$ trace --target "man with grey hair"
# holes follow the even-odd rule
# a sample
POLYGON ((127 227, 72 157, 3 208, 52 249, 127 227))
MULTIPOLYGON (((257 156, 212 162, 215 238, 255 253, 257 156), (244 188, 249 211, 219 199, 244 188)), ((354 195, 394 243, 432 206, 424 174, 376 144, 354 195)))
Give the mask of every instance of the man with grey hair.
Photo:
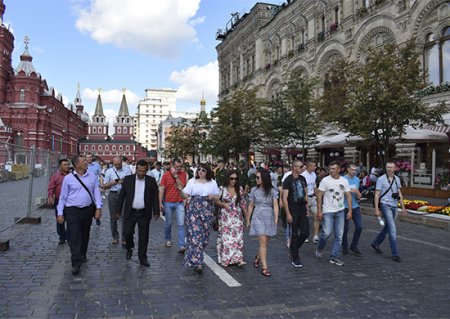
MULTIPOLYGON (((119 240, 118 223, 117 225, 118 216, 116 216, 117 208, 117 202, 124 178, 128 175, 131 175, 132 173, 128 167, 122 167, 122 158, 118 156, 113 158, 113 167, 107 170, 105 174, 104 185, 103 184, 104 189, 109 189, 108 202, 110 217, 110 225, 112 237, 112 244, 118 244, 119 240)), ((122 223, 122 243, 125 244, 124 231, 124 223, 122 218, 121 225, 122 223)))

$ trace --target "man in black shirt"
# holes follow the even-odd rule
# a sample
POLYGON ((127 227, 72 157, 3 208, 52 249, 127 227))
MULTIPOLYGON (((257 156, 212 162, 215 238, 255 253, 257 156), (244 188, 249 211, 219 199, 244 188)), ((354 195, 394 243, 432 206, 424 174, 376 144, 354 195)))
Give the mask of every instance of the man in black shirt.
POLYGON ((294 160, 292 167, 292 174, 285 179, 283 183, 283 192, 282 197, 286 215, 286 221, 292 225, 292 231, 290 249, 293 267, 304 267, 300 260, 299 253, 299 249, 302 245, 309 235, 309 224, 307 216, 308 207, 307 184, 305 178, 301 175, 303 163, 299 160, 294 160))

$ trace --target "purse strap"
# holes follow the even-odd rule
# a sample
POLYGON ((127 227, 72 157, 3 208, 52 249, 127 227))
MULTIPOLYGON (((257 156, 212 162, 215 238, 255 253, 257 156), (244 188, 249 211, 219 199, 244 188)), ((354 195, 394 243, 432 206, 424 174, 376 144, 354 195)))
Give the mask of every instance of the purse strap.
POLYGON ((78 176, 77 174, 72 173, 74 176, 80 183, 83 187, 88 193, 90 197, 93 204, 95 204, 95 203, 90 191, 89 191, 87 187, 81 180, 78 176))

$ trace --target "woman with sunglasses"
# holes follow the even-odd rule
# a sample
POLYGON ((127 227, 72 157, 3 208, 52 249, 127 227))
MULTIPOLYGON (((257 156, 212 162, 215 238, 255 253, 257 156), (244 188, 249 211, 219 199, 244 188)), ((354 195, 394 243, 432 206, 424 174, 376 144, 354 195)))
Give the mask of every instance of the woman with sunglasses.
POLYGON ((261 169, 256 174, 256 186, 252 188, 249 197, 249 202, 248 213, 246 217, 247 221, 247 225, 250 225, 250 230, 249 234, 252 236, 258 236, 259 244, 259 249, 258 253, 255 257, 254 263, 254 267, 257 268, 262 264, 262 275, 268 277, 272 276, 267 265, 267 248, 270 237, 276 235, 279 210, 278 203, 278 191, 272 187, 271 177, 267 170, 261 169), (252 217, 250 224, 250 213, 252 217))
POLYGON ((214 209, 214 202, 218 200, 219 190, 217 184, 213 179, 213 173, 207 164, 199 164, 194 178, 189 180, 184 189, 180 189, 182 198, 189 198, 186 211, 186 248, 184 264, 187 267, 194 267, 197 274, 201 274, 203 269, 204 250, 208 243, 212 224, 214 209))
POLYGON ((221 187, 220 199, 215 204, 221 208, 218 221, 219 227, 217 241, 218 262, 224 267, 235 264, 242 268, 246 264, 243 257, 243 212, 245 217, 247 214, 246 203, 243 188, 239 186, 239 173, 235 170, 230 170, 225 179, 224 186, 221 187))

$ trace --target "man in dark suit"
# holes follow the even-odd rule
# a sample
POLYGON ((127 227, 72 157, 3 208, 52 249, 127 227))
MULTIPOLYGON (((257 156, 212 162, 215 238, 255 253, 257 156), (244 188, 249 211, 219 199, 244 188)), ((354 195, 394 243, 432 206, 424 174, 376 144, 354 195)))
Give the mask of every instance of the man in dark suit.
POLYGON ((150 221, 153 215, 155 220, 159 218, 160 212, 158 194, 158 187, 154 178, 145 174, 148 172, 148 163, 144 160, 139 160, 136 165, 136 174, 125 176, 117 203, 118 210, 116 213, 119 217, 122 210, 123 203, 125 200, 124 217, 125 227, 126 255, 126 259, 130 260, 132 256, 134 245, 134 234, 136 223, 138 224, 139 235, 138 244, 138 255, 141 265, 148 267, 150 266, 147 256, 147 252, 149 237, 149 231, 150 221))

